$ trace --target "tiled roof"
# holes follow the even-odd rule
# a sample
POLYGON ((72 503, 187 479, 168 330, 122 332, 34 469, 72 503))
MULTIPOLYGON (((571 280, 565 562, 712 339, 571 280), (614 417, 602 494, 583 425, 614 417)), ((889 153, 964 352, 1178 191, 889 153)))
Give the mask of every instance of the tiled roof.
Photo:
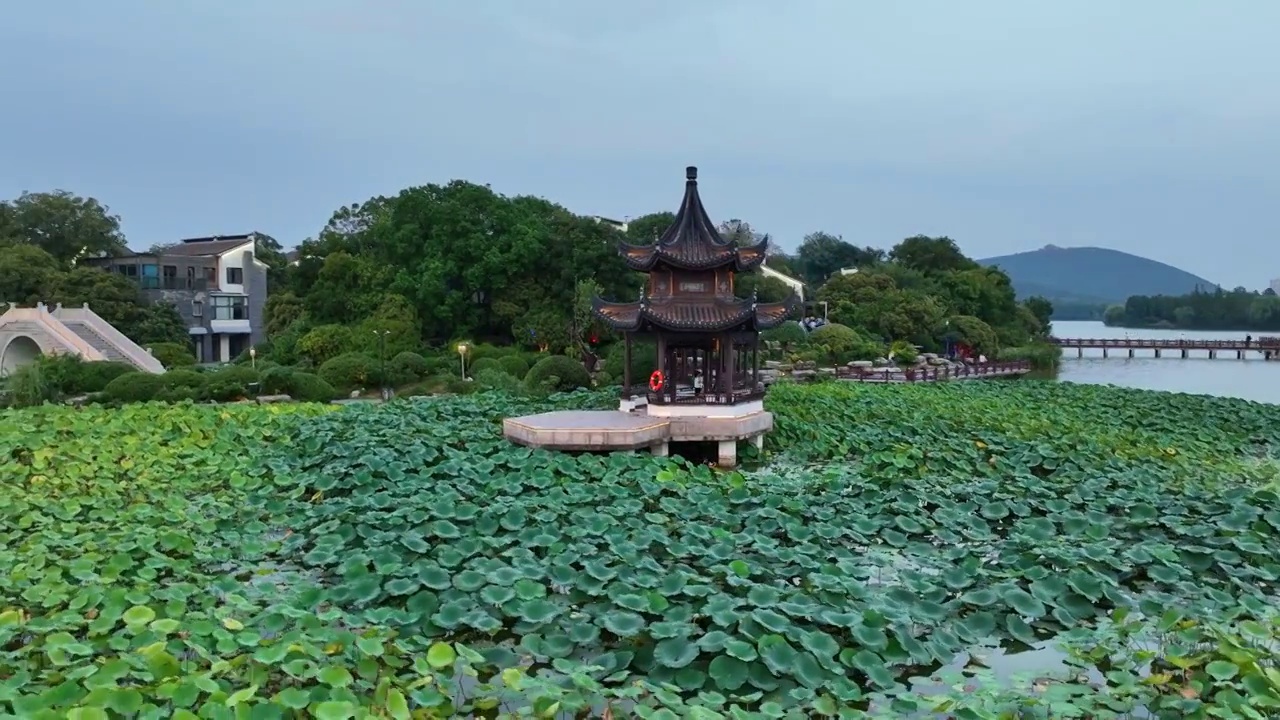
POLYGON ((241 236, 228 239, 204 240, 185 241, 179 244, 164 249, 161 255, 168 256, 205 256, 218 255, 251 242, 252 238, 248 236, 241 236))
POLYGON ((741 248, 720 236, 703 205, 698 192, 696 167, 688 167, 686 173, 686 186, 684 198, 674 221, 653 245, 633 245, 625 242, 620 245, 620 252, 629 267, 639 271, 649 271, 661 261, 673 267, 692 270, 717 268, 732 264, 739 271, 750 270, 763 262, 768 241, 764 239, 756 245, 741 248))
POLYGON ((631 331, 641 329, 646 324, 668 330, 674 330, 718 332, 741 326, 745 329, 767 329, 782 323, 795 309, 795 297, 783 303, 758 303, 751 299, 716 299, 699 302, 685 300, 669 301, 643 298, 636 303, 613 303, 597 299, 593 306, 595 314, 616 330, 631 331))

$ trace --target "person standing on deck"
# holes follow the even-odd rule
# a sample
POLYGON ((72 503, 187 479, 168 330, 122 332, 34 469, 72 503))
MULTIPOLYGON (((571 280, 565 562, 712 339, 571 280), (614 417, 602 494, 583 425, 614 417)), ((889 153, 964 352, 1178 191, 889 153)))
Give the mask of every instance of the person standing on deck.
POLYGON ((703 386, 704 380, 701 371, 699 370, 695 372, 692 380, 694 395, 700 397, 703 392, 703 386))

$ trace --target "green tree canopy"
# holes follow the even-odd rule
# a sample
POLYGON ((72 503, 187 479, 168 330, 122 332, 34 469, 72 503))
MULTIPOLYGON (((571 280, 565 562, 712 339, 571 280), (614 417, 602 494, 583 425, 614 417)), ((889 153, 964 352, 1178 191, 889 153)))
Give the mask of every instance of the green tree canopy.
POLYGON ((14 240, 40 248, 62 263, 69 264, 82 255, 113 254, 125 249, 125 241, 120 229, 120 219, 96 199, 78 196, 62 190, 52 192, 24 193, 15 200, 0 203, 0 222, 4 226, 0 233, 14 240))

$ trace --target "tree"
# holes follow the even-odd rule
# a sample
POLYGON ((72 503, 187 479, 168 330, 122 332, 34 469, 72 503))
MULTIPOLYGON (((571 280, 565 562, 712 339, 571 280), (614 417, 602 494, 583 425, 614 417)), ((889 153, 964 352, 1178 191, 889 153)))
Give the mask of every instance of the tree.
POLYGON ((889 257, 891 261, 912 269, 927 273, 937 273, 972 269, 979 267, 976 262, 964 256, 955 242, 946 236, 935 238, 922 235, 918 235, 903 240, 890 251, 889 257))
POLYGON ((89 267, 78 267, 60 276, 54 292, 54 300, 68 307, 79 307, 87 303, 93 311, 130 338, 135 339, 136 331, 146 316, 138 287, 131 281, 120 275, 89 267))
POLYGON ((186 347, 191 343, 186 323, 174 305, 167 303, 154 303, 149 305, 143 304, 133 328, 119 328, 131 339, 142 345, 162 343, 172 343, 186 347))
POLYGON ((349 254, 345 251, 338 251, 325 258, 315 283, 311 287, 304 301, 306 311, 318 324, 335 323, 341 324, 357 322, 372 312, 381 298, 379 272, 369 260, 349 254))
POLYGON ((1050 301, 1043 297, 1039 296, 1033 296, 1024 300, 1023 304, 1035 317, 1039 324, 1041 333, 1048 334, 1051 328, 1051 321, 1054 311, 1054 306, 1050 301))
POLYGON ((268 266, 268 291, 272 292, 284 288, 286 283, 286 275, 289 264, 287 257, 280 243, 272 236, 262 233, 255 233, 255 257, 268 266))
POLYGON ((767 237, 766 235, 756 232, 748 222, 736 218, 721 222, 717 229, 720 235, 726 240, 740 246, 749 246, 756 245, 767 237))
POLYGON ((303 301, 291 292, 284 291, 272 294, 267 299, 264 310, 265 327, 268 338, 273 338, 283 333, 302 318, 305 308, 303 301))
POLYGON ((884 259, 884 252, 873 248, 859 248, 834 235, 819 231, 805 236, 796 253, 796 260, 803 280, 810 285, 817 286, 842 269, 851 267, 862 268, 877 264, 884 259))
MULTIPOLYGON (((62 274, 56 259, 41 248, 23 243, 0 248, 0 302, 13 302, 23 305, 33 305, 39 302, 51 300, 62 274)), ((0 313, 5 309, 0 304, 0 313)))
POLYGON ((758 272, 736 274, 734 294, 740 297, 751 297, 753 293, 757 293, 758 302, 781 302, 792 296, 794 291, 790 286, 775 277, 769 277, 758 272))
POLYGON ((81 255, 113 254, 126 248, 125 241, 120 229, 120 219, 95 199, 78 196, 66 191, 59 190, 45 193, 24 193, 14 201, 0 204, 6 206, 3 210, 5 233, 18 240, 41 248, 62 263, 70 264, 81 255))
POLYGON ((665 230, 675 222, 675 214, 670 212, 658 212, 641 216, 629 221, 626 236, 627 241, 633 244, 654 244, 665 230))

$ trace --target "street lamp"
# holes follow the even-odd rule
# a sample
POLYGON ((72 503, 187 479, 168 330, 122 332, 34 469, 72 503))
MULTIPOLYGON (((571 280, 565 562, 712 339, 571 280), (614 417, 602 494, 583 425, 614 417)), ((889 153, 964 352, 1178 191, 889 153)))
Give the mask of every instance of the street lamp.
POLYGON ((374 334, 378 337, 379 356, 380 366, 379 376, 380 384, 380 395, 383 401, 388 400, 389 393, 387 385, 386 371, 385 352, 386 337, 391 332, 388 330, 373 330, 374 334))
POLYGON ((249 355, 251 359, 251 367, 256 370, 256 353, 257 355, 256 347, 251 346, 249 350, 249 355))
POLYGON ((462 380, 467 381, 466 372, 466 354, 468 347, 466 343, 461 342, 456 346, 460 356, 460 362, 462 380))

